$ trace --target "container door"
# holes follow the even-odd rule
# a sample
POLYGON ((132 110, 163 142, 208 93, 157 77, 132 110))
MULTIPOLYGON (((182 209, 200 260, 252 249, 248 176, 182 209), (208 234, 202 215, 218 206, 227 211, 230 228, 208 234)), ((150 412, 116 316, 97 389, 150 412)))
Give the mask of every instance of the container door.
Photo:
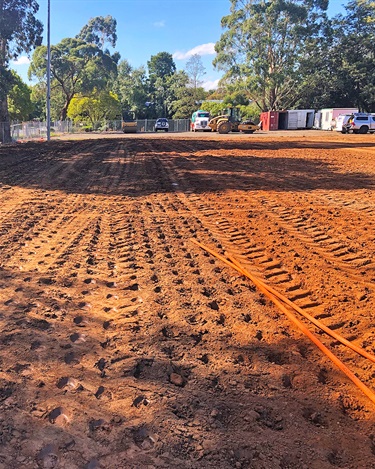
POLYGON ((310 129, 314 126, 314 120, 315 112, 313 111, 308 111, 307 113, 306 126, 309 130, 310 129))
POLYGON ((268 127, 268 117, 267 119, 268 113, 266 112, 262 112, 260 115, 260 120, 262 124, 262 130, 266 130, 265 131, 269 130, 268 127))
POLYGON ((279 113, 276 111, 270 111, 269 114, 269 130, 277 130, 279 127, 279 113))
POLYGON ((298 111, 288 111, 288 129, 297 129, 298 127, 298 111))
POLYGON ((301 129, 302 128, 306 128, 307 111, 298 111, 298 116, 297 127, 301 129))

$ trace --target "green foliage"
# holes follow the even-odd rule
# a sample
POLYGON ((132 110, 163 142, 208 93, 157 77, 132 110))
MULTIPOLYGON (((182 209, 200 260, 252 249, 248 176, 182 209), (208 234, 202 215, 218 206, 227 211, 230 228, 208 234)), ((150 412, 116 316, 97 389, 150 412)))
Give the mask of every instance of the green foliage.
POLYGON ((29 53, 33 47, 41 43, 41 36, 43 28, 41 23, 35 16, 39 8, 39 6, 36 0, 2 0, 0 3, 0 122, 5 122, 3 137, 4 142, 8 142, 11 140, 7 96, 14 82, 13 77, 8 68, 9 60, 17 58, 22 51, 29 53))
POLYGON ((167 87, 169 94, 167 99, 167 103, 170 114, 174 119, 190 118, 192 113, 197 110, 200 104, 198 104, 206 98, 207 94, 203 88, 192 88, 190 85, 190 81, 187 73, 183 71, 179 71, 167 79, 167 87))
POLYGON ((144 67, 133 69, 127 60, 122 60, 118 66, 118 73, 116 79, 113 81, 112 86, 113 91, 119 96, 123 111, 130 111, 135 114, 137 118, 149 118, 153 117, 150 113, 154 109, 146 107, 146 103, 150 101, 149 92, 149 84, 144 67))
MULTIPOLYGON (((64 104, 60 111, 60 119, 65 120, 70 102, 76 94, 90 93, 94 88, 101 90, 105 88, 110 77, 115 75, 117 71, 117 66, 112 57, 93 44, 86 43, 80 39, 66 38, 56 45, 51 47, 51 89, 54 94, 57 89, 64 97, 64 104)), ((47 71, 46 56, 46 46, 41 46, 36 49, 33 55, 29 70, 29 77, 35 76, 41 80, 45 80, 47 71)))
POLYGON ((275 110, 289 107, 295 103, 298 98, 299 90, 298 86, 301 80, 299 64, 304 55, 306 44, 319 36, 326 18, 325 11, 329 2, 317 0, 302 1, 296 0, 286 2, 282 0, 271 0, 267 2, 260 0, 231 0, 231 13, 222 19, 222 25, 225 30, 215 47, 217 54, 213 64, 226 72, 224 83, 235 85, 246 92, 246 96, 257 104, 260 110, 275 110))
POLYGON ((346 83, 347 89, 353 98, 355 103, 361 110, 369 112, 375 111, 375 5, 374 1, 368 0, 351 0, 346 7, 347 13, 345 17, 339 16, 337 19, 336 32, 339 39, 339 55, 338 62, 343 75, 347 77, 346 83))
POLYGON ((117 37, 116 31, 117 25, 117 21, 111 16, 109 15, 105 17, 100 16, 100 17, 91 18, 88 23, 88 24, 83 27, 80 32, 76 37, 88 43, 94 44, 104 50, 105 43, 108 42, 112 47, 116 47, 117 37))
POLYGON ((171 54, 166 52, 161 52, 151 57, 151 58, 147 63, 149 74, 151 81, 155 81, 158 78, 164 79, 165 77, 170 76, 174 74, 176 70, 176 66, 174 62, 173 58, 171 54))
POLYGON ((107 120, 121 119, 121 104, 118 98, 114 93, 106 91, 94 92, 92 95, 88 97, 87 96, 75 97, 71 100, 68 110, 68 117, 77 122, 90 123, 94 126, 98 124, 101 125, 107 120))
POLYGON ((36 0, 4 0, 0 2, 0 66, 5 66, 10 59, 16 58, 23 51, 30 52, 34 46, 39 45, 42 39, 41 35, 43 30, 42 23, 34 17, 38 11, 39 6, 36 0))
POLYGON ((34 111, 34 106, 31 100, 31 91, 30 87, 25 84, 16 72, 12 71, 13 77, 13 85, 9 92, 8 97, 8 101, 9 115, 11 120, 16 120, 21 121, 28 120, 30 115, 34 111))

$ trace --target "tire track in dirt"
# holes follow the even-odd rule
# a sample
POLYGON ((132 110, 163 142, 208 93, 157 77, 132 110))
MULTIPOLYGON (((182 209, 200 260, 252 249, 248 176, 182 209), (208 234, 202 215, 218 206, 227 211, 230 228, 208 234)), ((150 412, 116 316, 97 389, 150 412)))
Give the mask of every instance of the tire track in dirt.
MULTIPOLYGON (((369 344, 367 339, 369 335, 367 331, 361 331, 360 322, 350 315, 343 319, 342 308, 333 307, 326 294, 323 304, 317 297, 314 286, 317 282, 310 282, 310 288, 305 286, 305 282, 300 282, 296 274, 285 267, 279 255, 277 259, 270 253, 276 249, 269 250, 264 248, 264 243, 258 244, 249 239, 249 230, 247 226, 239 226, 222 215, 229 210, 237 218, 237 210, 235 204, 220 204, 220 199, 216 199, 216 206, 211 206, 198 195, 189 195, 189 200, 208 221, 208 225, 217 238, 221 240, 230 252, 234 252, 243 263, 253 270, 255 265, 262 277, 276 285, 281 285, 289 298, 301 307, 311 311, 314 316, 319 319, 329 318, 326 324, 334 330, 340 330, 350 340, 359 340, 362 336, 362 345, 367 348, 369 344)), ((280 232, 280 227, 293 238, 293 243, 298 242, 304 250, 313 248, 316 255, 326 260, 323 264, 326 271, 328 266, 332 274, 332 282, 337 275, 333 275, 339 269, 342 273, 338 276, 339 282, 348 271, 350 276, 362 286, 362 293, 358 293, 354 299, 358 308, 364 306, 359 306, 371 291, 369 287, 371 280, 364 280, 364 267, 371 263, 371 259, 367 256, 360 253, 352 254, 353 249, 348 246, 327 236, 325 230, 312 223, 307 223, 304 217, 295 216, 289 208, 280 204, 282 197, 278 197, 277 202, 273 202, 261 197, 257 205, 264 206, 267 213, 276 216, 277 222, 272 222, 266 215, 268 225, 267 236, 280 232), (336 249, 338 242, 341 250, 336 249), (330 244, 336 243, 332 248, 330 244), (357 272, 360 267, 362 272, 357 272)), ((184 185, 185 192, 195 192, 189 186, 185 171, 184 176, 176 179, 184 185)), ((249 199, 240 197, 242 206, 246 205, 249 199)), ((250 215, 257 217, 259 209, 250 215)), ((273 245, 272 238, 266 244, 273 245)), ((248 204, 253 208, 254 201, 248 204)), ((368 272, 372 275, 372 266, 368 272)), ((358 363, 358 372, 362 367, 358 363)), ((348 301, 344 294, 343 301, 348 301)), ((177 175, 178 170, 173 168, 177 175)))

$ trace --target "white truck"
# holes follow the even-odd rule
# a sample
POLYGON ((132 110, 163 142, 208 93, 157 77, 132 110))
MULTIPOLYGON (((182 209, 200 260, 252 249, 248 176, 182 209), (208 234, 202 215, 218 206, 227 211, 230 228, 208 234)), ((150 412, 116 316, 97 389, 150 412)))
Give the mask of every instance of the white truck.
POLYGON ((210 113, 207 111, 201 110, 197 110, 199 111, 195 111, 192 115, 191 122, 191 131, 195 132, 198 131, 210 131, 212 130, 208 125, 210 118, 210 113))
POLYGON ((375 130, 375 114, 367 113, 353 113, 348 119, 342 126, 342 133, 354 133, 365 134, 369 132, 374 134, 375 130))

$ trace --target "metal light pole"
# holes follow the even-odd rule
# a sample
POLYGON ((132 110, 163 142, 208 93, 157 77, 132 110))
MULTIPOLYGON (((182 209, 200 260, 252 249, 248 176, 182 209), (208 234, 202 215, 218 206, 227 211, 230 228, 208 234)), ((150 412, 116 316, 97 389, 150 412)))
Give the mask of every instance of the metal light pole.
POLYGON ((50 74, 51 62, 50 39, 50 0, 48 0, 47 17, 47 141, 50 141, 50 87, 51 89, 50 82, 50 74))

